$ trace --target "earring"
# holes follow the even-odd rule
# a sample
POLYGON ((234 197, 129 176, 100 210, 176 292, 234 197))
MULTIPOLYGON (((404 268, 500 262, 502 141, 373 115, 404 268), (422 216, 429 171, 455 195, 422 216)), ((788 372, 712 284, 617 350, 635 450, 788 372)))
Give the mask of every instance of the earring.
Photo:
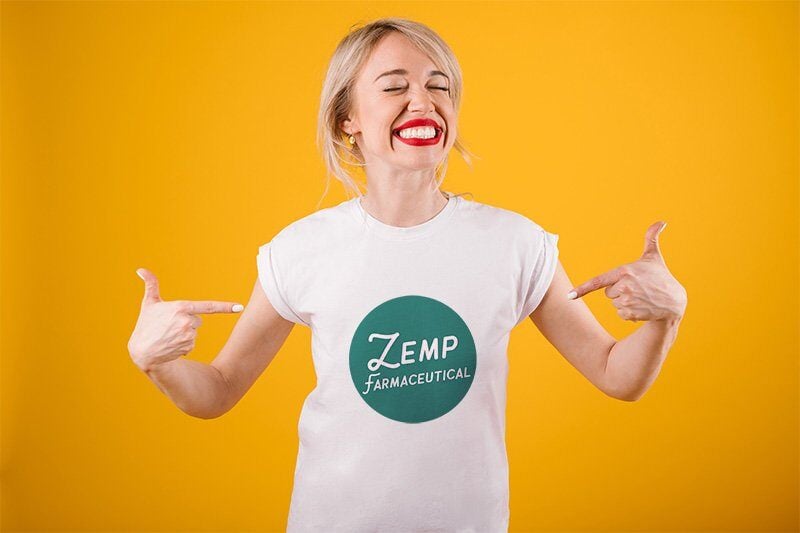
POLYGON ((355 139, 353 135, 350 135, 348 140, 351 145, 355 144, 355 139))

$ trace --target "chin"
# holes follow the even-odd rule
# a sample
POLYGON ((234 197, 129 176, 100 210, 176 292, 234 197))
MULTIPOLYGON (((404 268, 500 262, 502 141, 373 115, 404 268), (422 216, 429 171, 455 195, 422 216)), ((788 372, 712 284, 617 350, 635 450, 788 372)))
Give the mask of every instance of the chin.
POLYGON ((412 161, 406 160, 399 162, 398 161, 398 165, 406 169, 416 171, 429 170, 433 171, 440 164, 442 160, 440 159, 426 159, 420 158, 416 161, 412 161))

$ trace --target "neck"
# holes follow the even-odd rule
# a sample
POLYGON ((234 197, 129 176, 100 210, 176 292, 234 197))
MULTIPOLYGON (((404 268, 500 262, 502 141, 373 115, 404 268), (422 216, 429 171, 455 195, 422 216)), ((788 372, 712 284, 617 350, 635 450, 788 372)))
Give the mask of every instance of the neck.
POLYGON ((431 219, 439 213, 448 203, 448 196, 442 191, 438 189, 425 188, 417 191, 399 190, 395 188, 381 189, 370 188, 368 193, 364 194, 360 200, 362 207, 373 217, 386 224, 399 227, 409 227, 421 224, 431 219))

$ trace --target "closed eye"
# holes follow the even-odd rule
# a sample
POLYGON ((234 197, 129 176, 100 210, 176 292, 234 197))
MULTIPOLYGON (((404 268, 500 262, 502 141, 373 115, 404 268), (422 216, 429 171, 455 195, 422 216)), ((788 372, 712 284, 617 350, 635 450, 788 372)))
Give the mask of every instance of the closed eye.
MULTIPOLYGON (((401 90, 405 88, 403 87, 395 87, 397 88, 392 88, 384 89, 384 92, 387 92, 401 90)), ((442 90, 445 91, 449 91, 449 87, 429 87, 432 89, 442 90)))

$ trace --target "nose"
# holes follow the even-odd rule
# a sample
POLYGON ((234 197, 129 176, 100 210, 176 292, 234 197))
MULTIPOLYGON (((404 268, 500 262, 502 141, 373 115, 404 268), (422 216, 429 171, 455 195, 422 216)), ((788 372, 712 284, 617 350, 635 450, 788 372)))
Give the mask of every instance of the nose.
POLYGON ((432 99, 432 96, 424 89, 420 90, 410 91, 410 99, 408 107, 409 111, 417 111, 425 114, 435 109, 432 99))

